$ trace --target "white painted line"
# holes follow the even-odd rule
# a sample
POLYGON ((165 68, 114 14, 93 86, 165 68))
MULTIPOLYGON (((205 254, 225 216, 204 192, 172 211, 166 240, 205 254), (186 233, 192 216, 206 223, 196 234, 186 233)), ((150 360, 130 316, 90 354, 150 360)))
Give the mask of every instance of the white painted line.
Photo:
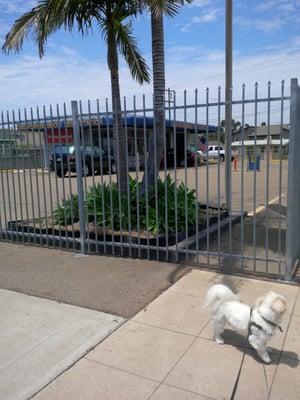
MULTIPOLYGON (((254 210, 246 214, 249 216, 252 216, 253 218, 254 214, 256 215, 262 211, 267 207, 264 206, 260 206, 258 207, 254 210)), ((282 195, 276 197, 269 202, 268 205, 270 205, 276 203, 280 198, 284 196, 284 194, 280 194, 282 195)))

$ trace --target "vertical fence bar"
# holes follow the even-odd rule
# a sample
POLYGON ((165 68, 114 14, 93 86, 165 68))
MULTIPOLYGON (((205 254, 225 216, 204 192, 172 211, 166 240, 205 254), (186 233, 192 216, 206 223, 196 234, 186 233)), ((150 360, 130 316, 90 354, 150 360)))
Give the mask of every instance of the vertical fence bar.
POLYGON ((145 108, 146 110, 145 99, 145 95, 143 95, 143 128, 144 150, 144 154, 145 166, 144 164, 145 177, 146 187, 145 185, 146 206, 146 217, 147 239, 147 257, 149 260, 150 256, 150 251, 149 247, 150 243, 149 234, 149 201, 148 180, 148 149, 149 147, 147 141, 147 132, 146 115, 145 108))
MULTIPOLYGON (((253 269, 255 273, 256 271, 256 206, 257 184, 257 173, 256 168, 254 168, 253 195, 253 269)), ((256 81, 255 86, 255 105, 254 126, 254 155, 256 161, 257 155, 257 126, 258 104, 258 84, 256 81)))
MULTIPOLYGON (((63 103, 63 121, 65 128, 65 130, 66 144, 69 149, 70 153, 67 157, 67 166, 69 193, 70 202, 71 210, 71 215, 72 237, 72 244, 74 251, 76 248, 75 242, 74 221, 75 210, 74 203, 74 197, 72 192, 71 171, 70 162, 70 158, 74 158, 74 154, 71 154, 71 149, 68 145, 69 141, 68 121, 67 118, 66 105, 67 104, 63 103)), ((69 236, 69 232, 67 232, 68 234, 69 236)))
POLYGON ((5 141, 5 135, 4 118, 3 113, 1 113, 1 117, 3 134, 4 145, 3 146, 3 155, 4 165, 2 165, 1 158, 2 160, 2 156, 1 154, 0 161, 0 170, 1 182, 3 201, 4 221, 4 226, 6 234, 6 240, 8 240, 8 231, 7 216, 6 201, 6 197, 5 195, 6 193, 4 181, 4 172, 7 168, 7 166, 5 162, 5 154, 6 150, 5 141))
POLYGON ((80 250, 82 254, 85 254, 86 227, 85 224, 85 214, 84 193, 82 177, 82 154, 81 150, 80 129, 79 120, 78 105, 78 101, 71 101, 72 113, 72 119, 74 140, 75 150, 76 172, 77 187, 78 199, 79 217, 80 231, 80 250))
MULTIPOLYGON (((16 200, 16 196, 15 177, 15 169, 17 169, 17 168, 14 164, 14 159, 13 155, 14 151, 12 146, 12 142, 11 135, 12 137, 11 129, 11 125, 9 116, 9 112, 7 110, 7 124, 9 139, 9 147, 11 158, 11 171, 12 189, 12 193, 14 209, 14 220, 18 222, 18 217, 16 200)), ((16 237, 16 241, 19 242, 19 236, 17 233, 16 237)))
MULTIPOLYGON (((98 237, 97 226, 98 224, 96 210, 96 197, 95 188, 96 190, 95 183, 95 171, 98 158, 98 156, 96 153, 96 149, 93 137, 92 127, 91 110, 91 103, 89 99, 88 102, 88 124, 89 134, 90 148, 91 164, 92 186, 91 194, 93 195, 93 205, 94 231, 96 243, 95 246, 95 250, 97 254, 98 252, 98 237), (95 158, 96 155, 96 160, 95 158)), ((90 216, 89 211, 87 205, 87 211, 88 219, 90 216)))
POLYGON ((270 109, 271 99, 270 101, 271 93, 271 83, 269 80, 268 85, 268 90, 267 113, 267 144, 266 148, 267 152, 267 156, 266 177, 266 201, 265 205, 266 209, 266 214, 265 218, 266 228, 265 230, 266 234, 266 242, 265 240, 266 246, 265 252, 266 262, 266 273, 268 273, 268 268, 269 246, 269 189, 270 183, 269 185, 270 171, 270 139, 271 141, 270 132, 270 109))
MULTIPOLYGON (((55 179, 56 205, 59 206, 60 204, 58 185, 58 175, 61 175, 62 171, 59 170, 57 164, 57 156, 58 154, 61 158, 62 157, 62 153, 61 149, 58 149, 60 153, 57 153, 57 148, 55 145, 57 137, 57 135, 55 135, 53 113, 52 105, 50 105, 50 119, 51 133, 52 149, 54 168, 55 175, 55 179)), ((59 236, 59 245, 61 249, 62 243, 62 235, 61 224, 60 219, 58 224, 59 236)))
POLYGON ((289 147, 288 170, 288 188, 287 211, 286 249, 286 261, 285 280, 291 280, 292 278, 294 267, 299 263, 300 253, 300 176, 299 171, 300 149, 300 137, 299 133, 300 129, 300 90, 297 79, 291 79, 290 119, 289 147))
MULTIPOLYGON (((29 176, 31 200, 31 204, 32 218, 34 234, 34 242, 35 246, 37 244, 36 231, 35 210, 34 203, 33 190, 32 173, 32 169, 30 163, 28 167, 29 172, 29 176)), ((24 110, 24 116, 26 128, 26 133, 25 131, 28 155, 31 155, 31 148, 29 138, 28 125, 29 127, 27 116, 27 112, 25 108, 24 110)), ((28 160, 29 164, 31 161, 29 158, 28 160)))
POLYGON ((278 251, 279 255, 278 270, 278 274, 282 274, 281 268, 282 254, 282 231, 281 233, 282 227, 282 186, 283 158, 283 137, 282 133, 283 129, 284 109, 284 92, 285 86, 284 88, 285 83, 282 79, 281 86, 281 91, 280 112, 281 116, 280 117, 280 135, 279 158, 280 156, 279 165, 279 197, 278 230, 278 251))
MULTIPOLYGON (((107 254, 106 237, 106 228, 105 230, 106 223, 105 202, 104 197, 104 193, 103 164, 103 153, 104 155, 101 127, 100 108, 99 101, 97 98, 97 114, 98 134, 98 138, 100 153, 100 170, 101 192, 101 196, 102 218, 103 239, 104 253, 105 254, 107 254)), ((100 207, 100 204, 98 204, 98 207, 100 207)))
MULTIPOLYGON (((11 240, 13 240, 13 236, 12 217, 11 199, 10 192, 10 185, 8 168, 6 163, 5 169, 6 183, 6 187, 8 202, 8 209, 9 219, 11 223, 11 228, 10 226, 11 234, 11 240)), ((6 133, 4 117, 3 113, 1 113, 2 126, 3 130, 4 145, 4 149, 5 153, 7 151, 6 140, 6 133)), ((5 157, 6 159, 9 157, 5 157)))
POLYGON ((85 125, 85 120, 84 122, 83 116, 82 101, 79 101, 79 123, 81 134, 81 141, 82 157, 83 173, 82 178, 84 182, 84 191, 85 209, 85 213, 86 233, 87 251, 90 252, 90 228, 88 219, 86 203, 86 199, 88 191, 87 182, 87 176, 90 175, 91 171, 90 172, 90 167, 87 162, 86 151, 85 125))
MULTIPOLYGON (((128 231, 129 237, 128 236, 129 247, 129 255, 131 258, 132 252, 132 238, 131 217, 131 202, 130 183, 130 179, 127 179, 127 199, 128 221, 128 231)), ((125 135, 126 147, 125 151, 126 163, 126 168, 127 176, 129 176, 129 157, 128 146, 129 142, 128 135, 127 114, 127 108, 126 97, 124 97, 124 127, 125 135)))
MULTIPOLYGON (((118 196, 118 200, 119 218, 119 222, 120 230, 119 228, 120 236, 119 234, 120 242, 120 253, 122 257, 123 255, 123 232, 122 223, 121 198, 121 183, 119 178, 120 176, 120 156, 119 135, 119 129, 123 130, 121 126, 120 128, 118 121, 116 124, 116 142, 117 162, 117 166, 118 176, 117 180, 118 196)), ((116 100, 115 105, 115 107, 112 107, 116 110, 118 109, 117 102, 116 100)), ((115 117, 118 119, 117 117, 117 113, 116 111, 115 117)), ((121 120, 123 120, 122 115, 121 113, 121 120)))
MULTIPOLYGON (((209 225, 210 220, 209 205, 209 106, 208 108, 209 102, 209 88, 206 88, 206 105, 205 109, 206 113, 206 141, 207 147, 206 168, 206 241, 207 261, 208 266, 210 262, 210 246, 209 225)), ((219 164, 220 160, 218 160, 219 164)))
MULTIPOLYGON (((167 171, 167 146, 166 119, 164 116, 165 125, 164 123, 163 134, 163 148, 164 170, 164 187, 165 201, 164 205, 165 211, 165 245, 166 251, 165 256, 165 260, 168 261, 169 255, 169 238, 168 217, 168 192, 167 171)), ((170 117, 170 92, 168 93, 169 97, 169 102, 168 107, 169 115, 170 117)))
POLYGON ((217 111, 218 117, 218 133, 217 131, 218 139, 218 158, 217 179, 217 194, 218 200, 217 204, 218 208, 218 230, 217 235, 218 245, 217 243, 218 249, 218 264, 220 267, 221 253, 221 220, 220 216, 221 208, 220 198, 221 194, 220 187, 220 147, 221 115, 221 88, 219 85, 218 90, 218 107, 217 111))
POLYGON ((244 210, 244 170, 245 148, 245 138, 244 134, 245 116, 245 84, 243 84, 242 87, 242 119, 241 123, 242 127, 242 150, 241 171, 241 180, 240 184, 241 190, 241 234, 240 240, 241 252, 242 259, 241 260, 241 268, 243 271, 244 267, 244 220, 243 216, 244 210))
POLYGON ((154 148, 154 152, 155 174, 154 188, 155 194, 155 209, 156 231, 156 248, 157 246, 156 253, 156 257, 158 261, 159 259, 159 232, 158 211, 158 179, 160 167, 160 163, 158 166, 157 155, 157 140, 156 117, 155 106, 156 102, 154 96, 153 99, 153 122, 154 148))
MULTIPOLYGON (((25 134, 23 138, 22 136, 21 145, 22 162, 23 170, 23 180, 25 199, 25 203, 26 217, 27 227, 29 227, 29 215, 28 196, 27 188, 26 175, 26 167, 24 154, 25 152, 24 146, 25 134)), ((19 108, 18 112, 18 116, 19 124, 21 124, 21 112, 19 108)), ((29 243, 29 236, 27 240, 29 243)))
MULTIPOLYGON (((65 180, 65 174, 66 172, 63 157, 64 159, 64 151, 66 151, 67 152, 66 157, 68 161, 69 155, 69 151, 67 147, 67 143, 65 143, 65 148, 63 152, 63 145, 62 138, 60 113, 59 109, 59 105, 57 103, 56 108, 56 114, 57 120, 58 134, 59 146, 61 153, 60 165, 61 169, 61 179, 62 195, 63 197, 62 202, 65 206, 66 202, 65 180)), ((66 246, 67 250, 69 247, 68 232, 66 208, 64 205, 64 222, 65 238, 66 246)))
POLYGON ((136 191, 136 196, 137 218, 137 222, 138 244, 138 256, 140 259, 141 255, 141 249, 140 222, 140 213, 139 192, 139 155, 137 141, 137 125, 136 104, 136 96, 134 96, 133 99, 133 105, 134 127, 134 140, 135 162, 135 169, 136 191))
MULTIPOLYGON (((49 190, 50 210, 51 216, 52 232, 53 237, 54 235, 54 221, 53 196, 52 189, 51 170, 51 163, 49 163, 48 172, 48 182, 49 190)), ((43 107, 43 115, 45 131, 45 137, 47 141, 47 144, 49 141, 49 137, 48 133, 47 124, 46 109, 44 105, 43 107)), ((55 154, 52 152, 53 153, 48 156, 52 157, 54 165, 55 165, 55 154)), ((50 137, 53 141, 53 136, 54 135, 50 134, 50 137)), ((51 133, 53 133, 52 129, 51 128, 51 133)), ((52 144, 52 149, 53 147, 53 143, 52 144)))
MULTIPOLYGON (((43 164, 41 169, 42 185, 42 190, 43 196, 42 194, 43 199, 44 211, 45 224, 46 232, 46 242, 47 246, 49 246, 48 227, 48 216, 46 198, 46 192, 45 179, 44 175, 46 166, 46 156, 45 151, 43 151, 43 149, 42 138, 41 138, 43 130, 41 127, 42 126, 41 122, 40 117, 39 107, 37 107, 37 121, 39 128, 38 134, 39 140, 39 146, 40 152, 43 152, 43 159, 44 165, 43 164)), ((44 147, 45 145, 45 140, 44 142, 44 147)))
POLYGON ((34 166, 35 174, 35 180, 36 190, 35 190, 37 202, 37 206, 38 210, 37 209, 38 215, 38 223, 40 231, 40 236, 39 234, 40 240, 40 244, 42 244, 42 228, 41 217, 40 196, 39 186, 38 167, 37 163, 36 146, 35 134, 36 135, 34 128, 34 121, 33 110, 34 109, 30 108, 30 114, 32 127, 32 131, 33 151, 34 166))
MULTIPOLYGON (((14 135, 15 155, 16 166, 17 170, 17 180, 18 192, 19 200, 20 214, 21 220, 22 240, 23 244, 25 243, 24 230, 24 218, 22 200, 21 179, 20 174, 19 153, 19 149, 17 141, 17 134, 16 123, 15 114, 13 110, 12 112, 12 119, 14 135)), ((0 211, 0 215, 1 217, 1 213, 0 211)), ((0 221, 0 225, 1 227, 1 223, 0 221)), ((24 170, 23 173, 24 175, 24 170)))
POLYGON ((195 157, 195 182, 196 198, 196 202, 195 217, 196 221, 195 225, 196 231, 196 259, 197 265, 199 262, 199 196, 198 189, 199 191, 198 184, 198 155, 197 151, 198 149, 197 145, 198 129, 198 91, 196 88, 195 93, 195 129, 196 145, 194 157, 195 157))
POLYGON ((187 120, 187 93, 185 89, 184 92, 184 171, 185 193, 185 258, 187 263, 188 261, 188 235, 188 213, 187 188, 187 136, 187 126, 186 128, 187 120))
MULTIPOLYGON (((111 168, 111 146, 110 133, 110 129, 108 103, 108 99, 106 99, 106 125, 107 135, 108 155, 108 164, 109 182, 110 202, 110 208, 111 226, 112 236, 111 234, 112 240, 111 238, 112 250, 112 254, 115 255, 115 242, 114 225, 114 221, 113 217, 114 213, 113 200, 112 193, 112 189, 111 168)), ((114 155, 114 157, 115 157, 119 155, 114 155)), ((118 162, 117 160, 117 164, 119 164, 118 162)))
POLYGON ((177 263, 179 259, 178 256, 178 215, 177 194, 177 130, 176 125, 177 127, 176 120, 176 93, 174 93, 173 114, 173 129, 174 151, 174 202, 175 208, 174 206, 175 218, 175 241, 176 257, 176 261, 177 263))

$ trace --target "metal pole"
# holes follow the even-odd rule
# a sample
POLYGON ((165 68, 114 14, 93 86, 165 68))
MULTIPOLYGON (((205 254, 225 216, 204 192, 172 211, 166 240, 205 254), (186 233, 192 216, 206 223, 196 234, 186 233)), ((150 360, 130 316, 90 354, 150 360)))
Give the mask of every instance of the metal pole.
POLYGON ((298 85, 298 80, 294 78, 291 81, 290 117, 289 147, 288 164, 288 191, 287 202, 286 253, 286 261, 285 280, 291 280, 292 278, 294 267, 299 263, 300 255, 300 205, 300 177, 299 173, 300 147, 300 138, 299 134, 300 124, 300 116, 299 112, 300 106, 300 88, 298 85))
POLYGON ((226 73, 225 92, 225 191, 226 205, 231 212, 231 143, 232 115, 232 25, 233 13, 232 0, 226 0, 226 8, 225 12, 226 24, 226 68, 225 75, 226 73))
POLYGON ((80 249, 81 253, 85 254, 85 245, 86 233, 85 220, 84 199, 84 195, 82 173, 82 157, 81 148, 80 131, 79 124, 78 101, 71 101, 72 112, 73 132, 75 149, 76 171, 77 188, 78 198, 79 217, 80 229, 80 249))

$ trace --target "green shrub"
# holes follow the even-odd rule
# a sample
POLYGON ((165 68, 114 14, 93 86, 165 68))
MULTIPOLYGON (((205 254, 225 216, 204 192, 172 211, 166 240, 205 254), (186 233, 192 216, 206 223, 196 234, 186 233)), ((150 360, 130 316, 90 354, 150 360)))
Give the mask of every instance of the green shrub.
POLYGON ((62 200, 62 204, 57 206, 53 213, 54 224, 66 226, 79 221, 79 216, 78 197, 77 195, 73 195, 69 198, 71 199, 66 199, 62 200))
MULTIPOLYGON (((99 185, 99 183, 89 189, 86 196, 85 212, 89 221, 96 221, 97 225, 116 230, 120 230, 120 221, 124 230, 137 230, 139 221, 141 230, 147 230, 147 214, 146 195, 141 196, 141 182, 137 182, 131 177, 129 177, 129 193, 119 195, 117 183, 99 185)), ((186 217, 189 228, 196 224, 195 218, 196 202, 195 191, 189 189, 181 182, 177 187, 168 174, 165 181, 158 177, 156 186, 148 188, 148 231, 154 234, 164 233, 167 231, 166 222, 166 216, 167 214, 168 232, 173 234, 176 229, 175 220, 176 222, 175 212, 177 203, 177 223, 178 231, 185 231, 186 221, 186 217), (165 203, 165 194, 167 197, 167 209, 165 203), (157 193, 157 214, 156 211, 156 191, 157 193)), ((73 200, 65 200, 54 212, 54 216, 56 223, 64 224, 64 221, 71 223, 71 216, 73 211, 73 221, 75 222, 79 220, 77 196, 73 196, 73 200)))

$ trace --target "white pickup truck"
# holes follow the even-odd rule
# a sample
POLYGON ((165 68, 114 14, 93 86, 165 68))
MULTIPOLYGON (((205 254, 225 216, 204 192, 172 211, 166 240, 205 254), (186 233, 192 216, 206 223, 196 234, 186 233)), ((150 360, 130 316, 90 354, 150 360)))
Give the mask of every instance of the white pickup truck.
MULTIPOLYGON (((209 145, 208 147, 208 151, 203 145, 202 149, 198 150, 197 153, 200 158, 204 160, 209 159, 218 159, 222 162, 226 161, 225 160, 225 151, 223 147, 222 146, 214 145, 209 145)), ((232 155, 231 159, 232 161, 235 156, 235 155, 232 151, 232 155)))

